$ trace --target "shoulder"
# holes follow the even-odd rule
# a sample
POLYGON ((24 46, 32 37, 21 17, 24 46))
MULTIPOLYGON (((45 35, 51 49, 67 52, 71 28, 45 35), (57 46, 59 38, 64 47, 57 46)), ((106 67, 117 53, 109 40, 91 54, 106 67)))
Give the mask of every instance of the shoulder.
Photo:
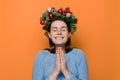
POLYGON ((84 57, 85 58, 86 57, 85 53, 82 49, 74 48, 73 47, 73 52, 71 53, 77 57, 75 58, 83 58, 84 57))
POLYGON ((83 63, 87 64, 86 57, 86 55, 83 50, 79 49, 76 49, 75 47, 74 52, 75 53, 73 53, 75 57, 75 59, 77 62, 77 64, 83 63))
POLYGON ((47 55, 49 51, 45 50, 41 50, 37 52, 37 55, 47 55))
POLYGON ((80 56, 85 55, 84 51, 82 49, 74 48, 73 49, 73 53, 77 55, 82 55, 80 56))
POLYGON ((44 59, 44 57, 46 57, 49 53, 49 51, 45 50, 41 50, 37 52, 36 55, 36 59, 44 59))

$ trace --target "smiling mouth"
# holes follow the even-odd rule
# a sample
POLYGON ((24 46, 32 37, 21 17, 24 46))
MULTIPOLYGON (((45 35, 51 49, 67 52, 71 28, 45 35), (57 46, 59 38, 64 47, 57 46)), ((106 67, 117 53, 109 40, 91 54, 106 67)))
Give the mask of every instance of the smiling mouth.
POLYGON ((65 37, 55 37, 55 39, 60 40, 61 40, 65 37))

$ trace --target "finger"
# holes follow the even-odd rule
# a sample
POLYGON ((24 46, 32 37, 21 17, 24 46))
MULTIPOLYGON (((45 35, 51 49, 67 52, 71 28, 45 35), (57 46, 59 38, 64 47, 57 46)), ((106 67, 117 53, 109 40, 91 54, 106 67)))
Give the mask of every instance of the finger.
POLYGON ((57 47, 56 50, 59 55, 59 47, 57 47))
POLYGON ((58 47, 59 54, 60 56, 60 47, 58 47))
POLYGON ((61 59, 61 62, 63 62, 63 58, 61 57, 60 61, 61 59))
POLYGON ((60 46, 59 49, 59 54, 61 58, 61 51, 62 51, 60 46))
POLYGON ((62 57, 64 56, 64 52, 61 46, 60 49, 60 53, 62 57))
POLYGON ((56 65, 59 66, 61 61, 60 62, 60 58, 58 54, 56 60, 56 65))
POLYGON ((62 57, 62 62, 66 63, 66 58, 64 57, 62 57))
POLYGON ((60 62, 62 65, 63 61, 62 63, 62 58, 60 58, 60 62))
POLYGON ((58 53, 60 57, 61 50, 60 47, 57 47, 57 55, 58 53))
POLYGON ((58 53, 59 55, 59 51, 60 52, 58 48, 56 50, 57 55, 58 53))
POLYGON ((60 59, 60 55, 58 54, 56 54, 58 59, 59 57, 60 59))
POLYGON ((62 50, 60 56, 64 58, 64 54, 62 50))

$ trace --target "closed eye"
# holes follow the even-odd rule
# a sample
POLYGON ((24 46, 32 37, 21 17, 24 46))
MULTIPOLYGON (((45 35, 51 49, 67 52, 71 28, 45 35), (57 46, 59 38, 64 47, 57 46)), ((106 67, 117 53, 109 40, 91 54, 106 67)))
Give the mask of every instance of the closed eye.
POLYGON ((58 31, 56 30, 58 29, 53 29, 54 32, 58 31))
POLYGON ((62 28, 62 31, 66 31, 66 28, 62 28))
POLYGON ((62 29, 62 31, 67 31, 64 29, 62 29))

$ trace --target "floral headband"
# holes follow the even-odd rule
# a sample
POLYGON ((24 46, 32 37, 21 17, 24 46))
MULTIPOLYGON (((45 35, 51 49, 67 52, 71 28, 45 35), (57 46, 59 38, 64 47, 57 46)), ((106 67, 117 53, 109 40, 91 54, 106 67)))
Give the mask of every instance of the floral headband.
MULTIPOLYGON (((43 28, 44 29, 47 31, 48 31, 48 26, 50 21, 51 23, 52 19, 57 18, 55 19, 59 18, 65 20, 65 22, 69 24, 68 28, 69 27, 70 28, 70 32, 73 34, 76 30, 76 25, 75 25, 77 22, 77 18, 75 18, 75 17, 70 10, 70 8, 68 7, 64 9, 62 8, 58 9, 58 10, 53 7, 51 8, 49 8, 45 11, 40 19, 40 24, 43 25, 44 25, 43 28)), ((47 32, 45 32, 45 35, 47 35, 47 32)))

